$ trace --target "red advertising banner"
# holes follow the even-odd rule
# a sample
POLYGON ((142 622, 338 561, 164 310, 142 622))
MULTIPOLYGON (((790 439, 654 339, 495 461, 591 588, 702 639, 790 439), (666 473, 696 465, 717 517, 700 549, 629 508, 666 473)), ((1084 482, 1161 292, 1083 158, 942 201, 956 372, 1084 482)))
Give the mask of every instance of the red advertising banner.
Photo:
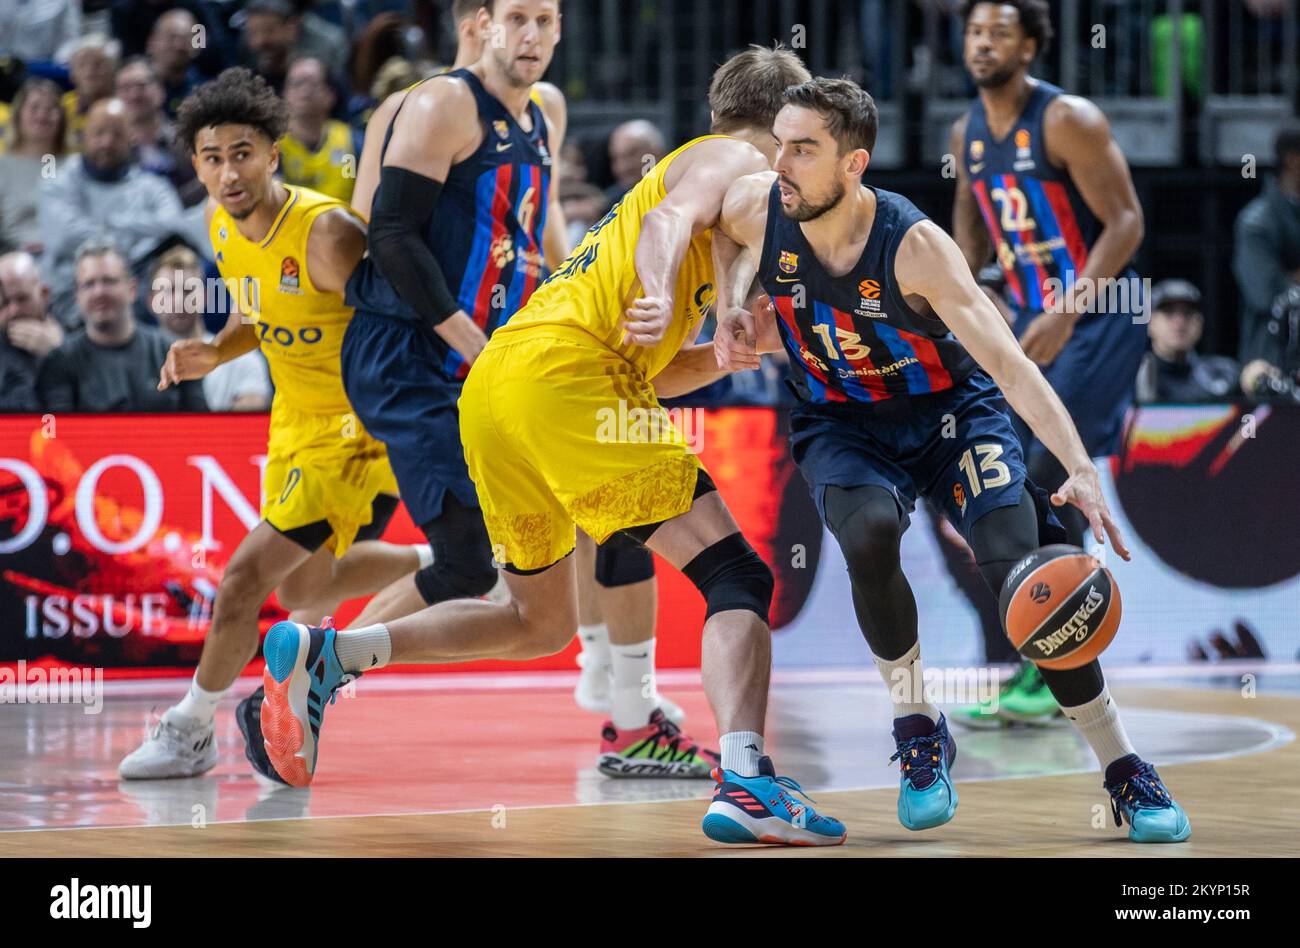
MULTIPOLYGON (((62 415, 0 415, 0 662, 47 661, 100 666, 122 675, 132 668, 189 670, 197 660, 223 570, 239 541, 258 521, 268 421, 265 415, 62 415)), ((679 412, 679 423, 706 463, 746 535, 779 575, 773 626, 787 623, 801 608, 815 576, 822 533, 806 488, 787 454, 784 415, 761 408, 679 412)), ((698 667, 703 604, 696 590, 675 570, 659 563, 658 660, 663 667, 698 667)), ((384 537, 394 542, 421 543, 421 536, 402 508, 384 537)), ((576 643, 563 653, 527 664, 531 669, 573 669, 576 643)), ((286 614, 273 597, 261 609, 262 632, 286 614)), ((453 669, 521 668, 518 663, 478 663, 453 669)), ((337 618, 341 626, 361 608, 360 602, 349 604, 337 618)))

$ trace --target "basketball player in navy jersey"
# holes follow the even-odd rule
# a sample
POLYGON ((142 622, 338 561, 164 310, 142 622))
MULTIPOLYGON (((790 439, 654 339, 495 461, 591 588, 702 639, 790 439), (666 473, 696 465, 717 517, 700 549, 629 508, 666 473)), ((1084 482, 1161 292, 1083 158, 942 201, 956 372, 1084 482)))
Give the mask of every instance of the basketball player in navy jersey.
MULTIPOLYGON (((1007 409, 1008 401, 1069 474, 1050 498, 1050 505, 1079 507, 1099 544, 1105 534, 1121 557, 1129 555, 1103 498, 1098 475, 1065 408, 976 283, 957 245, 903 197, 862 183, 876 136, 878 117, 872 98, 849 80, 818 79, 787 90, 773 130, 778 152, 773 171, 739 179, 728 192, 714 244, 720 267, 716 353, 723 368, 747 368, 757 364, 755 320, 743 307, 755 275, 771 298, 801 403, 791 418, 791 449, 848 564, 857 619, 895 704, 893 729, 901 770, 898 815, 904 827, 919 831, 951 820, 958 800, 948 772, 957 751, 943 716, 917 688, 898 685, 921 682, 915 598, 900 568, 899 544, 918 493, 930 498, 971 545, 984 578, 998 591, 1015 562, 1061 533, 1046 495, 1029 480, 1007 409)), ((1082 668, 1042 674, 1100 760, 1117 818, 1127 817, 1134 842, 1181 841, 1191 828, 1152 767, 1134 753, 1096 662, 1082 668)))
MULTIPOLYGON (((964 61, 980 95, 952 130, 950 148, 958 159, 953 234, 973 273, 995 258, 1004 273, 1016 337, 1064 403, 1091 458, 1113 455, 1118 450, 1125 414, 1133 402, 1138 367, 1147 345, 1142 282, 1130 264, 1143 238, 1143 215, 1125 158, 1112 137, 1105 117, 1096 105, 1027 74, 1052 37, 1048 6, 1043 0, 968 2, 959 11, 966 24, 964 61), (1113 309, 1100 281, 1118 279, 1113 309), (1097 298, 1089 307, 1085 292, 1097 298)), ((973 726, 997 726, 1010 716, 1031 723, 1050 723, 1060 713, 1033 667, 1027 663, 995 705, 959 712, 954 719, 973 726)), ((1014 419, 1031 477, 1039 483, 1057 483, 1065 471, 1019 417, 1014 419)), ((1060 516, 1074 544, 1082 544, 1087 524, 1069 509, 1060 516)))
MULTIPOLYGON (((456 407, 461 383, 488 337, 525 304, 549 271, 569 253, 554 174, 564 135, 565 102, 556 87, 541 82, 560 37, 559 4, 554 0, 500 0, 457 5, 460 67, 389 98, 372 117, 356 197, 369 219, 369 255, 349 280, 347 300, 356 307, 356 324, 343 340, 343 383, 361 422, 387 446, 405 504, 431 544, 433 562, 379 594, 356 622, 362 626, 404 616, 442 601, 486 595, 497 582, 492 553, 462 449, 456 407)), ((707 777, 717 756, 696 747, 671 721, 682 714, 653 688, 653 560, 649 551, 629 538, 616 537, 598 554, 595 575, 605 587, 631 586, 651 624, 637 648, 612 650, 614 680, 628 679, 631 687, 612 688, 599 762, 608 775, 707 777)))

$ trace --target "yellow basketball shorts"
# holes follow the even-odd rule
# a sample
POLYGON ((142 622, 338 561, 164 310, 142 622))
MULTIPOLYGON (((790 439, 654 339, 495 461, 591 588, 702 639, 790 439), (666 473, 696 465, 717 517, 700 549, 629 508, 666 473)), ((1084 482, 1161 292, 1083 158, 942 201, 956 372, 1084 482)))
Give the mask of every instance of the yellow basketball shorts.
POLYGON ((369 435, 353 413, 315 414, 299 412, 276 400, 272 407, 267 461, 263 479, 262 517, 281 533, 325 521, 334 531, 327 545, 340 558, 353 543, 359 529, 371 522, 373 501, 379 493, 398 495, 398 488, 383 444, 369 435))
POLYGON ((475 484, 496 560, 520 570, 542 569, 566 557, 575 547, 575 523, 599 543, 619 529, 660 522, 690 510, 700 463, 638 369, 600 344, 532 333, 493 340, 472 367, 459 400, 461 434, 470 476, 475 484))

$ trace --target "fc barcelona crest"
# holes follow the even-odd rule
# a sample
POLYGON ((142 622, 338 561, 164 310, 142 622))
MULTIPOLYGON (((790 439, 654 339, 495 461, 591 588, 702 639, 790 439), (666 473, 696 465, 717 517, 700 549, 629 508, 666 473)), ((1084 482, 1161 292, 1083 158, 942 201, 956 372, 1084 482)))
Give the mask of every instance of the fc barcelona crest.
POLYGON ((779 261, 779 267, 782 272, 788 274, 792 274, 796 272, 798 268, 798 255, 792 252, 782 250, 779 261))
POLYGON ((507 122, 503 120, 495 120, 493 124, 494 129, 498 136, 503 140, 507 140, 509 137, 509 127, 507 122))

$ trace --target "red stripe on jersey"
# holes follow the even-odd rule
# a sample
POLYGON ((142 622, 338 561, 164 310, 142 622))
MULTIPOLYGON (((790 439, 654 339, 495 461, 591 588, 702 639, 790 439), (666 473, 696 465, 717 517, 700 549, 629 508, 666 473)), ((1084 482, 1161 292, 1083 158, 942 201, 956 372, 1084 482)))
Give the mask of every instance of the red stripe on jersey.
MULTIPOLYGON (((1049 275, 1042 265, 1038 261, 1035 255, 1030 254, 1037 290, 1037 300, 1028 300, 1023 305, 1030 305, 1041 308, 1048 291, 1047 282, 1049 275)), ((1014 190, 1019 190, 1017 179, 1015 175, 1001 175, 1003 189, 1009 193, 1014 190)), ((1041 240, 1041 233, 1036 227, 1031 236, 1035 242, 1041 240)), ((1024 242, 1022 234, 1017 233, 1014 238, 1017 246, 1022 246, 1024 242)))
MULTIPOLYGON (((997 252, 998 245, 1006 240, 1002 233, 988 191, 986 182, 981 180, 973 183, 972 188, 994 246, 995 256, 1001 268, 1000 256, 997 252)), ((1009 269, 1002 267, 1008 285, 1018 305, 1025 306, 1025 292, 1015 268, 1009 269)))
POLYGON ((1081 275, 1088 256, 1088 249, 1079 229, 1078 222, 1064 186, 1061 182, 1039 181, 1051 207, 1057 222, 1058 229, 1065 242, 1075 270, 1076 276, 1081 275))
POLYGON ((486 331, 493 289, 498 285, 503 267, 497 266, 491 250, 506 233, 505 218, 511 207, 510 192, 513 179, 513 165, 504 164, 498 167, 491 212, 491 224, 492 230, 487 263, 476 297, 474 312, 469 314, 480 327, 486 331))
POLYGON ((931 391, 939 391, 953 387, 952 377, 944 365, 936 347, 929 337, 898 329, 899 334, 911 345, 918 359, 925 370, 930 384, 931 391))

